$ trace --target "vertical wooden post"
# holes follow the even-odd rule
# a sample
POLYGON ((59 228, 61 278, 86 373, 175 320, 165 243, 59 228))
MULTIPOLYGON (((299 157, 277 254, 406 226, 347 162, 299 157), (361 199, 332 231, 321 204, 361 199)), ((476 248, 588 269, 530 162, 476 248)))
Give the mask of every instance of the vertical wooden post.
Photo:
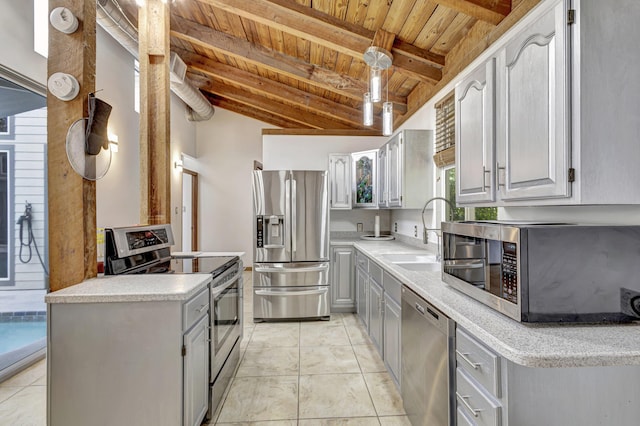
POLYGON ((62 6, 70 9, 80 22, 78 30, 69 35, 60 32, 49 26, 48 76, 56 72, 63 72, 74 76, 80 84, 80 91, 76 98, 70 101, 61 101, 49 93, 47 97, 48 118, 47 123, 48 188, 49 256, 49 285, 52 292, 82 282, 84 279, 97 276, 96 251, 96 205, 95 182, 87 181, 73 171, 67 158, 65 146, 67 131, 73 122, 87 115, 87 95, 95 90, 95 80, 96 0, 49 0, 49 10, 62 6))
POLYGON ((140 96, 140 157, 141 223, 147 224, 170 223, 170 210, 170 122, 169 111, 170 107, 169 76, 170 51, 169 42, 169 5, 161 0, 146 0, 145 5, 140 7, 138 19, 139 25, 140 96))

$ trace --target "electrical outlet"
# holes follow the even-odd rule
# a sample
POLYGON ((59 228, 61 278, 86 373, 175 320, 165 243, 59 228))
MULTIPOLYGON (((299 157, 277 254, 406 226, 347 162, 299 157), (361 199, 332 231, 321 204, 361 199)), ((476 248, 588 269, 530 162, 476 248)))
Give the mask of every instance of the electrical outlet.
POLYGON ((397 222, 394 222, 394 232, 396 232, 397 234, 398 226, 397 222))
POLYGON ((363 223, 357 223, 357 232, 363 232, 363 223))
POLYGON ((414 227, 414 237, 416 237, 417 239, 418 235, 418 227, 416 224, 414 227))

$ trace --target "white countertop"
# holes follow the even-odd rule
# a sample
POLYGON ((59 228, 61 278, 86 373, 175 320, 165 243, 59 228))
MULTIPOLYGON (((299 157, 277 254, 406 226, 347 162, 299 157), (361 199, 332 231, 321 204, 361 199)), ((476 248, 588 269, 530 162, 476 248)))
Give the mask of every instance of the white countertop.
POLYGON ((44 301, 51 304, 64 303, 92 303, 125 302, 176 301, 186 301, 205 287, 211 280, 211 274, 178 274, 121 275, 94 278, 61 290, 47 294, 44 301))
MULTIPOLYGON (((410 271, 384 260, 380 255, 392 253, 424 253, 425 251, 412 246, 395 241, 383 242, 373 242, 351 239, 354 246, 406 285, 496 352, 515 363, 529 367, 564 367, 640 365, 640 324, 636 323, 621 325, 534 325, 518 323, 450 287, 442 281, 440 272, 420 271, 410 271)), ((349 242, 345 239, 334 244, 344 244, 349 242)))

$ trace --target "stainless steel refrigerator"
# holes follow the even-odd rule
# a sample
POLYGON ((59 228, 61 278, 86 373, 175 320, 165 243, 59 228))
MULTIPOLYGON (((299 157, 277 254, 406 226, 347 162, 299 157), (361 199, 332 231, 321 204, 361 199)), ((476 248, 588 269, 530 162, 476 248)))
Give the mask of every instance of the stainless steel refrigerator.
POLYGON ((253 232, 253 287, 254 321, 302 318, 316 318, 329 319, 329 219, 328 180, 327 171, 253 171, 253 201, 254 209, 253 232))

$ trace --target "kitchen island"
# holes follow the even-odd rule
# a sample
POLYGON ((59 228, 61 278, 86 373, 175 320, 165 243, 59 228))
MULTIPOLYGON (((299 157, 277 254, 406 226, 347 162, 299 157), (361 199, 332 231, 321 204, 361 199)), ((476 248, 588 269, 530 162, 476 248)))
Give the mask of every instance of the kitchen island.
MULTIPOLYGON (((333 239, 332 245, 352 244, 356 251, 356 256, 366 256, 370 271, 372 263, 417 294, 455 322, 456 338, 450 351, 451 368, 450 395, 455 403, 451 414, 460 424, 521 425, 560 424, 566 425, 634 424, 640 416, 640 325, 636 323, 626 324, 528 324, 515 321, 455 290, 442 281, 440 267, 417 271, 407 269, 389 260, 400 255, 433 256, 433 252, 397 241, 383 242, 371 242, 358 239, 333 239)), ((387 314, 383 307, 383 317, 387 314)))
POLYGON ((97 278, 48 294, 44 300, 48 303, 47 356, 47 424, 70 426, 99 422, 109 424, 199 425, 208 409, 208 322, 210 274, 146 274, 97 278))

